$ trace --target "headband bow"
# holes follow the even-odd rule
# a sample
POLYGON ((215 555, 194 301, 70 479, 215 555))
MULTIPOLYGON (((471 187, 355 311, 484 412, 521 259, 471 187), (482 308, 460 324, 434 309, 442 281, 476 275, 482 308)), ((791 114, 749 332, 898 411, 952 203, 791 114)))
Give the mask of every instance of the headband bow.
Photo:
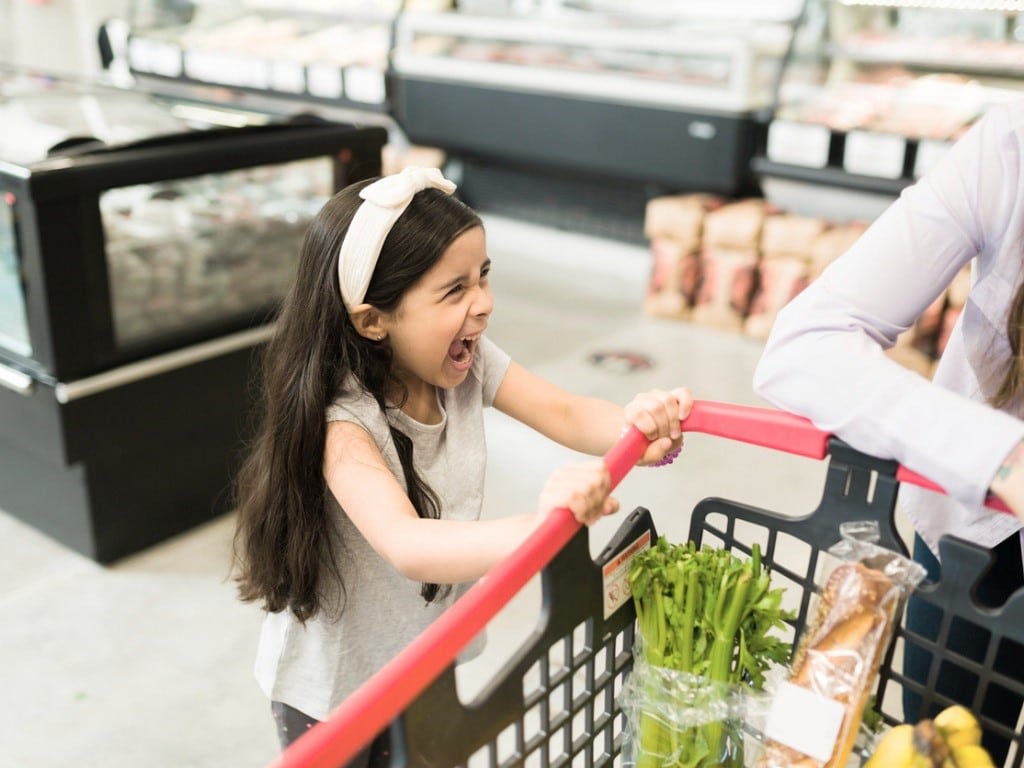
POLYGON ((391 229, 408 206, 416 193, 428 188, 435 188, 451 195, 457 187, 436 168, 409 167, 399 173, 385 177, 365 187, 359 194, 364 201, 356 211, 340 248, 338 268, 338 277, 342 298, 347 309, 351 310, 363 302, 384 242, 391 229))

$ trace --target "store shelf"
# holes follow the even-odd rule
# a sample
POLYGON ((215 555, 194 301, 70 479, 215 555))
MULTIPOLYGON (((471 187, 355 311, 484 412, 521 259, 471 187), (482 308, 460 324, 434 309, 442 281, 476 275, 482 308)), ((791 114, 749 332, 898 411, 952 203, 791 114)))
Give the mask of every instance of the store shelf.
POLYGON ((451 13, 402 13, 397 22, 388 83, 389 101, 398 124, 412 141, 441 147, 452 154, 499 165, 525 165, 550 175, 560 171, 601 181, 616 180, 735 194, 749 189, 749 161, 754 145, 754 113, 770 102, 791 29, 790 19, 723 17, 724 3, 714 15, 706 4, 692 14, 676 8, 669 19, 663 6, 655 18, 621 8, 612 14, 606 4, 576 3, 547 14, 494 16, 451 13))
POLYGON ((850 190, 895 195, 932 167, 964 131, 992 104, 1021 97, 1024 84, 1024 46, 1017 31, 1024 4, 942 0, 922 2, 835 0, 809 0, 780 78, 777 96, 760 145, 751 163, 756 177, 788 179, 850 190))
POLYGON ((287 9, 276 4, 249 0, 230 5, 200 4, 196 13, 184 22, 131 26, 127 36, 126 54, 128 69, 134 75, 192 84, 213 85, 268 96, 292 97, 347 108, 378 112, 387 111, 385 74, 391 42, 391 29, 397 9, 397 3, 366 4, 355 11, 334 11, 318 6, 287 9))

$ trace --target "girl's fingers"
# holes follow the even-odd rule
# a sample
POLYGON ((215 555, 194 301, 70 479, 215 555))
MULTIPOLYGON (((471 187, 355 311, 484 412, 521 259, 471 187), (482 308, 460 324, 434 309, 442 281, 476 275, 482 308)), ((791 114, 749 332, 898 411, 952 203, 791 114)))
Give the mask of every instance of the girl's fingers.
POLYGON ((673 391, 655 390, 638 395, 625 409, 626 420, 635 426, 650 440, 666 436, 674 440, 681 435, 680 421, 688 413, 692 403, 688 390, 681 388, 673 391))
POLYGON ((585 464, 570 465, 557 470, 549 479, 541 496, 540 506, 545 512, 558 507, 567 507, 576 520, 584 524, 589 524, 607 512, 610 486, 610 477, 602 462, 593 462, 585 464))

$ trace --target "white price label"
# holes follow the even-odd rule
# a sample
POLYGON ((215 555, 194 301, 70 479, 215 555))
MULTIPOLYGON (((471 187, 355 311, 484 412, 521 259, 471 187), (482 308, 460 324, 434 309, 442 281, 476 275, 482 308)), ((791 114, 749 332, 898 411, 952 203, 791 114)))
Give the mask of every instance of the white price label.
POLYGON ((823 763, 827 762, 833 753, 844 716, 844 708, 839 702, 789 682, 782 682, 773 698, 767 716, 764 731, 765 736, 823 763))
POLYGON ((769 126, 766 151, 768 159, 774 162, 813 168, 824 168, 828 163, 831 136, 831 132, 826 126, 792 122, 783 120, 775 120, 769 126))
POLYGON ((930 170, 948 151, 953 144, 948 141, 929 140, 923 139, 918 142, 917 150, 914 167, 914 174, 915 178, 922 176, 930 170))
POLYGON ((154 42, 150 52, 150 71, 158 75, 171 78, 181 77, 183 68, 182 59, 182 52, 179 46, 172 43, 160 42, 154 42))
POLYGON ((128 43, 128 59, 130 67, 137 72, 152 72, 152 67, 154 42, 145 38, 131 37, 128 43))
POLYGON ((289 93, 302 94, 306 88, 305 72, 303 66, 300 62, 278 60, 272 63, 270 71, 270 86, 273 90, 289 93))
POLYGON ((651 533, 648 529, 618 554, 606 563, 602 568, 604 603, 604 618, 608 619, 615 611, 632 598, 628 577, 629 567, 634 557, 640 552, 651 547, 651 533))
POLYGON ((846 136, 843 163, 844 169, 850 173, 883 178, 898 179, 903 175, 903 168, 906 149, 906 140, 903 136, 862 131, 850 131, 846 136))
POLYGON ((344 78, 345 95, 349 100, 373 104, 381 104, 386 100, 384 72, 373 68, 352 66, 345 69, 344 78))
POLYGON ((341 98, 343 91, 342 73, 339 68, 335 66, 320 64, 312 64, 307 67, 307 91, 314 96, 324 98, 341 98))
POLYGON ((199 81, 210 81, 215 75, 219 68, 215 55, 205 50, 185 50, 184 57, 184 72, 189 78, 199 81))

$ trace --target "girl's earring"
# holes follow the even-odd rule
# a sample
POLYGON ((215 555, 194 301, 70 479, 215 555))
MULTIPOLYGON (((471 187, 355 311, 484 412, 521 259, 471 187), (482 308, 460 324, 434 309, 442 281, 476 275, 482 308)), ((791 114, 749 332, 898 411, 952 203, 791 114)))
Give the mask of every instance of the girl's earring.
POLYGON ((384 336, 384 334, 378 334, 376 338, 377 341, 379 341, 383 340, 384 336))

